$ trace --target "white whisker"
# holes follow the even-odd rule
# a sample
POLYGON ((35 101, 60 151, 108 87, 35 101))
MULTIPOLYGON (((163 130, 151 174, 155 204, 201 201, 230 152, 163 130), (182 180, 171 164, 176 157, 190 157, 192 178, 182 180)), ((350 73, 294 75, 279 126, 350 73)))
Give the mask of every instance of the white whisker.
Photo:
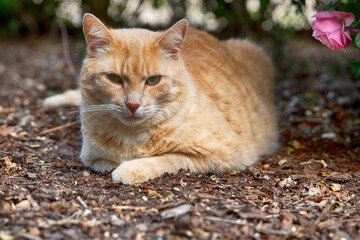
POLYGON ((92 112, 94 113, 90 114, 84 118, 83 117, 82 122, 84 122, 88 120, 92 117, 96 116, 98 112, 92 112))
POLYGON ((82 114, 87 113, 92 113, 88 115, 84 117, 83 117, 82 121, 86 121, 90 118, 97 115, 98 113, 102 113, 117 112, 121 113, 123 111, 121 107, 117 105, 113 104, 103 104, 99 105, 92 105, 82 106, 80 107, 80 111, 82 114))

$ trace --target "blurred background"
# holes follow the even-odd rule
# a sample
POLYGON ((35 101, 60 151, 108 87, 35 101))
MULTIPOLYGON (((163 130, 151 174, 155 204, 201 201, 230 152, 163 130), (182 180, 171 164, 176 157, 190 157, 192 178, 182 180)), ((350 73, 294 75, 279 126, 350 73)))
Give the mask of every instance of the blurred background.
MULTIPOLYGON (((163 30, 183 18, 188 18, 190 25, 211 33, 220 39, 225 39, 231 37, 247 37, 262 45, 274 58, 278 64, 283 56, 293 54, 291 63, 286 60, 278 66, 279 78, 287 78, 281 74, 290 68, 301 75, 312 76, 317 76, 323 72, 330 72, 338 76, 351 72, 351 65, 339 64, 345 55, 340 51, 331 51, 312 38, 311 24, 314 19, 312 17, 316 12, 325 10, 332 0, 176 0, 24 0, 0 0, 0 40, 11 41, 17 40, 23 43, 30 39, 49 39, 58 40, 62 39, 65 52, 65 59, 70 69, 78 68, 80 61, 85 55, 85 42, 81 27, 82 16, 86 13, 93 13, 107 25, 116 28, 140 27, 156 30, 163 30), (322 71, 315 59, 327 56, 326 70, 322 71), (74 51, 74 42, 80 45, 80 51, 74 51), (71 58, 75 59, 75 67, 72 67, 71 58), (303 55, 304 51, 315 55, 303 55), (319 47, 314 53, 313 45, 319 47), (326 52, 320 54, 321 50, 326 52)), ((350 56, 350 60, 358 59, 358 56, 350 56)), ((353 47, 344 52, 353 52, 353 47)), ((72 71, 75 76, 75 70, 72 71)))
POLYGON ((30 36, 40 36, 44 35, 59 36, 59 20, 65 23, 71 36, 81 37, 81 21, 84 13, 89 12, 94 14, 108 25, 115 27, 145 27, 153 29, 161 29, 170 25, 182 18, 187 18, 191 25, 211 32, 221 38, 225 38, 229 36, 245 36, 256 38, 268 36, 277 40, 292 37, 293 33, 309 30, 311 26, 311 16, 318 10, 322 10, 330 1, 322 0, 192 0, 88 0, 0 0, 0 38, 16 38, 30 36))
POLYGON ((62 58, 71 71, 73 76, 77 75, 82 58, 86 55, 85 42, 81 27, 82 16, 86 13, 91 13, 95 15, 110 27, 119 28, 139 27, 155 30, 163 30, 183 18, 188 18, 190 25, 211 33, 220 39, 224 39, 232 37, 247 37, 262 45, 273 57, 277 65, 278 79, 287 79, 289 70, 297 77, 314 77, 325 76, 324 79, 330 80, 336 77, 341 78, 348 74, 354 79, 350 62, 359 59, 359 52, 352 48, 342 51, 332 51, 311 37, 312 33, 311 29, 312 17, 316 12, 325 10, 332 0, 130 0, 0 0, 0 39, 1 43, 18 44, 17 48, 21 45, 36 41, 43 46, 50 45, 49 40, 57 44, 61 41, 64 48, 64 54, 62 58), (320 64, 321 60, 327 64, 320 64), (293 61, 288 61, 289 57, 293 61), (71 62, 72 58, 75 64, 71 62), (45 41, 42 45, 41 41, 45 41))

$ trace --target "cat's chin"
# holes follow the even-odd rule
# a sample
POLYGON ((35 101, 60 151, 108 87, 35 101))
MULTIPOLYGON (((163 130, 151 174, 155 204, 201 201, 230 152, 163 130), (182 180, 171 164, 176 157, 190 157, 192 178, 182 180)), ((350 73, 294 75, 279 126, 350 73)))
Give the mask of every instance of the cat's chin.
POLYGON ((145 117, 141 117, 131 116, 129 117, 118 117, 118 120, 122 123, 127 126, 135 126, 140 125, 145 122, 146 118, 145 117))
POLYGON ((117 112, 111 112, 114 117, 124 125, 129 126, 136 126, 141 124, 145 122, 147 118, 143 115, 139 115, 137 114, 133 115, 129 115, 125 116, 117 112))

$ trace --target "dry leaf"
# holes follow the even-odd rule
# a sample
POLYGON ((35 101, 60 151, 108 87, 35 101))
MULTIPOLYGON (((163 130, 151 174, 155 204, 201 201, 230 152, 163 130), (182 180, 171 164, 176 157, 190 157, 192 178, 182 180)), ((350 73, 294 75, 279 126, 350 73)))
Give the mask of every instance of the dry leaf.
POLYGON ((0 135, 2 136, 6 136, 11 134, 15 134, 16 132, 16 128, 15 126, 11 126, 3 125, 1 126, 0 127, 0 135))
POLYGON ((286 159, 283 159, 279 160, 278 164, 281 165, 282 165, 288 162, 288 160, 286 159))
POLYGON ((188 212, 192 211, 193 207, 192 205, 188 204, 184 204, 179 206, 165 211, 161 213, 161 216, 165 219, 167 219, 179 216, 188 212))
POLYGON ((24 200, 15 205, 17 211, 27 210, 31 208, 31 205, 29 200, 24 200))
POLYGON ((162 196, 162 195, 155 191, 150 189, 148 189, 148 196, 151 197, 157 197, 161 198, 162 196))
POLYGON ((230 175, 235 175, 240 173, 240 171, 236 170, 232 170, 228 172, 230 175))
POLYGON ((302 216, 306 216, 307 214, 307 212, 305 211, 299 211, 299 214, 302 216))
POLYGON ((285 179, 279 183, 280 187, 286 187, 284 186, 288 187, 294 183, 295 183, 292 179, 290 175, 289 177, 285 179))
POLYGON ((14 210, 13 206, 9 203, 8 202, 4 202, 4 203, 1 209, 0 210, 0 217, 10 215, 13 210, 14 210))
POLYGON ((215 199, 216 197, 216 196, 206 193, 197 193, 197 195, 199 198, 210 199, 215 199))
POLYGON ((310 188, 308 192, 309 196, 315 196, 320 194, 321 192, 322 191, 318 188, 317 188, 313 187, 315 188, 310 188))
POLYGON ((261 170, 260 170, 257 168, 251 166, 247 169, 256 177, 261 177, 262 174, 261 170))
POLYGON ((331 186, 331 190, 335 192, 339 192, 341 188, 341 185, 336 183, 333 183, 331 186))
POLYGON ((4 162, 3 165, 5 166, 4 168, 5 172, 6 173, 4 174, 9 176, 13 174, 18 168, 17 164, 12 162, 11 160, 12 159, 7 156, 3 158, 1 158, 1 161, 0 163, 2 166, 1 162, 4 162))
POLYGON ((321 158, 320 162, 323 166, 325 168, 328 166, 326 162, 322 159, 321 158))
POLYGON ((296 140, 293 140, 291 145, 296 149, 297 149, 301 148, 302 145, 296 140))

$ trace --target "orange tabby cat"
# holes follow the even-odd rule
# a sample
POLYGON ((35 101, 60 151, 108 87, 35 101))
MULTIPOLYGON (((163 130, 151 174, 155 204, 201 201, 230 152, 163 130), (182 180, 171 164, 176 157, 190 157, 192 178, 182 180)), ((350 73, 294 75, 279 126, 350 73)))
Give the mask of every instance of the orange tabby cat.
MULTIPOLYGON (((83 63, 80 86, 81 94, 81 114, 83 141, 81 160, 85 165, 102 172, 115 169, 112 173, 113 180, 133 184, 157 177, 167 172, 174 173, 182 168, 197 173, 219 173, 234 169, 243 169, 257 161, 261 155, 273 152, 277 146, 277 124, 273 93, 273 66, 268 56, 257 46, 245 40, 236 40, 220 41, 204 32, 188 27, 187 20, 181 20, 165 32, 154 32, 142 29, 109 29, 94 16, 86 13, 83 20, 83 28, 87 44, 88 54, 83 63)), ((64 103, 80 101, 74 92, 68 93, 45 100, 45 106, 52 107, 64 103), (69 97, 73 100, 60 100, 69 97)))

